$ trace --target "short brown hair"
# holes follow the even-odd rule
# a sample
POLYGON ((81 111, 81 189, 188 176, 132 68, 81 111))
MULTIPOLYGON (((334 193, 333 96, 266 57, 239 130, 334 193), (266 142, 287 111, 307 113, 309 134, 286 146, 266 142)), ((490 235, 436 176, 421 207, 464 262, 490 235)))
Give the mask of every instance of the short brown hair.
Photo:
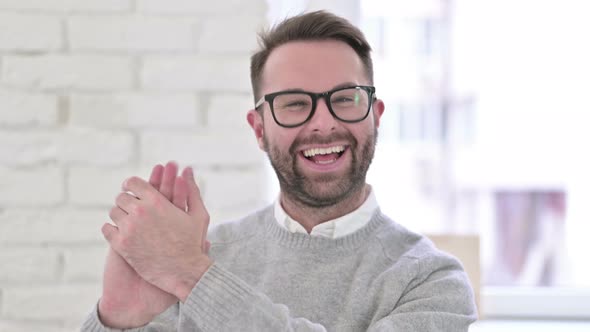
POLYGON ((264 66, 270 54, 276 48, 291 41, 311 41, 334 40, 341 41, 349 45, 357 54, 361 60, 365 68, 365 72, 371 85, 373 82, 373 69, 371 55, 370 57, 371 48, 361 31, 345 19, 325 11, 321 10, 295 16, 287 19, 276 25, 269 30, 259 33, 259 38, 260 50, 252 55, 250 68, 251 74, 251 80, 255 101, 259 98, 260 88, 260 82, 264 66))

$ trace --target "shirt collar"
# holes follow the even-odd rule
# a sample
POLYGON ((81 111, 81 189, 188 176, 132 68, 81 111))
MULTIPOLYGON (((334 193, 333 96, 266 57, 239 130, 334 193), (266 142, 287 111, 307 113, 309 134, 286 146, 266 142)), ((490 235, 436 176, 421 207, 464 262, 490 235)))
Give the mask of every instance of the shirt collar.
MULTIPOLYGON (((364 203, 357 209, 343 216, 327 221, 315 226, 310 233, 311 236, 321 236, 334 239, 348 235, 356 231, 364 226, 369 221, 378 205, 377 200, 371 187, 370 192, 364 203)), ((275 218, 280 226, 292 233, 307 233, 304 227, 298 222, 290 217, 282 207, 278 198, 275 202, 274 209, 275 218)))

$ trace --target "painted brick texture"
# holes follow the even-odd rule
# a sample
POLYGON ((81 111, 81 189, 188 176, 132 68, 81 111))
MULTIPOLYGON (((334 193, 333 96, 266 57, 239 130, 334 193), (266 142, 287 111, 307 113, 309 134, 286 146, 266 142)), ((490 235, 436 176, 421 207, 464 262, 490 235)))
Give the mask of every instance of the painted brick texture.
POLYGON ((182 166, 193 166, 213 223, 235 218, 266 204, 267 162, 246 122, 246 113, 252 106, 249 76, 249 56, 256 46, 255 33, 266 25, 266 0, 223 0, 204 4, 190 0, 157 1, 143 0, 0 0, 0 331, 78 331, 80 324, 100 296, 103 264, 107 246, 100 231, 124 179, 134 174, 146 178, 154 164, 176 159, 182 166))

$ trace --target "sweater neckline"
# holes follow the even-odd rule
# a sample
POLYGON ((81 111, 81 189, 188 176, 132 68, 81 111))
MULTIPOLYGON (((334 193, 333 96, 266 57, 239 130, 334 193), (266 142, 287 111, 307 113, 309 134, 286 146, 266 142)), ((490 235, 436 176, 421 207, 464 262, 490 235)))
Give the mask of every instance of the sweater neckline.
POLYGON ((375 209, 374 213, 368 222, 364 226, 352 233, 335 239, 319 236, 314 236, 304 233, 292 233, 281 227, 279 225, 275 218, 272 207, 265 211, 265 218, 262 218, 266 225, 265 232, 265 236, 283 246, 296 249, 349 250, 357 248, 361 245, 366 243, 366 240, 374 234, 376 230, 387 223, 387 218, 384 217, 379 208, 375 209))

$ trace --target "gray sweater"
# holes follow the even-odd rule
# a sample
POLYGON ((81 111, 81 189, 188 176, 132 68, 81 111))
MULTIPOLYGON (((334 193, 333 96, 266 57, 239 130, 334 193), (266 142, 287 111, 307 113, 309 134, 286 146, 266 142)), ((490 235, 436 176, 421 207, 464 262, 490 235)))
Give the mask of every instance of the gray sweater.
MULTIPOLYGON (((186 302, 173 306, 148 325, 132 331, 393 331, 468 331, 468 326, 477 319, 472 289, 460 263, 454 258, 434 248, 430 241, 401 227, 377 210, 367 225, 350 235, 335 239, 324 238, 289 232, 277 225, 271 206, 237 222, 219 225, 209 233, 211 244, 210 255, 214 263, 193 289, 186 302)), ((109 331, 100 322, 95 308, 82 327, 82 331, 109 331)))

